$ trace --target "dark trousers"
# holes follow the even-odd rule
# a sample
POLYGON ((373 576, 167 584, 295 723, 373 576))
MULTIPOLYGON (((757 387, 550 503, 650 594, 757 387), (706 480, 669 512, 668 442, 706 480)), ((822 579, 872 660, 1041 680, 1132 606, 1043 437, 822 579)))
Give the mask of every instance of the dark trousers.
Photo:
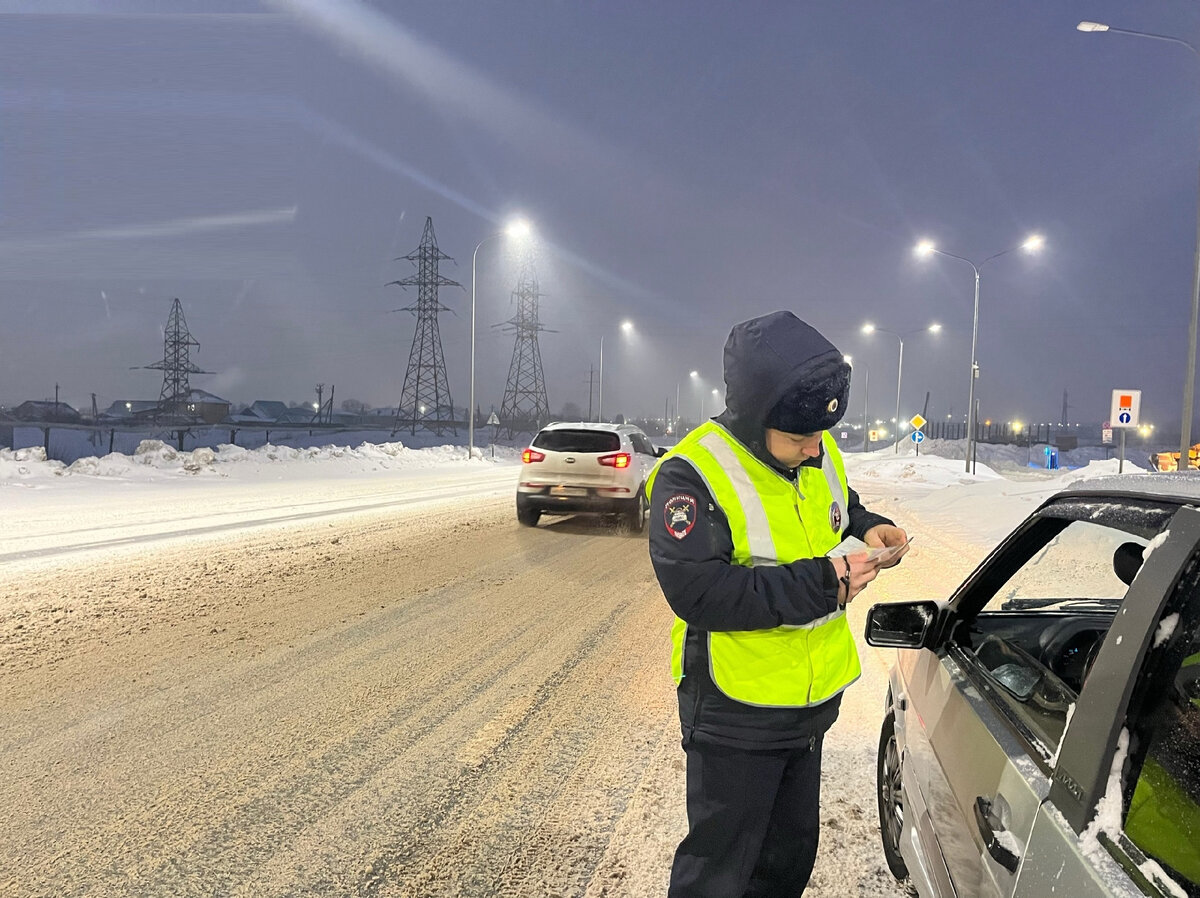
POLYGON ((821 739, 798 748, 773 751, 750 751, 692 742, 684 745, 687 759, 687 804, 689 832, 675 851, 668 898, 799 898, 808 883, 818 847, 821 739))

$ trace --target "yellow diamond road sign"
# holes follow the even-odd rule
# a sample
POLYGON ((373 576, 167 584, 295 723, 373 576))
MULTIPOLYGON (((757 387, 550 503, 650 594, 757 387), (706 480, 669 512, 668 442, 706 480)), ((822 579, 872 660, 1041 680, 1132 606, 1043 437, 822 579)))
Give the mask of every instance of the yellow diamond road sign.
POLYGON ((909 422, 914 429, 920 429, 928 421, 919 414, 912 416, 909 422))

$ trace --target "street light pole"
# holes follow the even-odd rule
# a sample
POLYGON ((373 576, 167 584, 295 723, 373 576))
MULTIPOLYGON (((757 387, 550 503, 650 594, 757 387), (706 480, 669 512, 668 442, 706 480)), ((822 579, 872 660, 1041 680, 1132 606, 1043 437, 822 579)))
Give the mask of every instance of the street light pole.
MULTIPOLYGON (((903 356, 904 340, 901 334, 877 327, 871 323, 867 323, 862 328, 862 332, 868 334, 875 332, 885 333, 897 338, 899 345, 899 350, 896 399, 894 450, 898 453, 901 427, 900 414, 903 356)), ((923 330, 933 333, 938 333, 942 326, 935 322, 923 330)))
POLYGON ((869 374, 869 370, 864 365, 864 386, 863 391, 864 395, 863 399, 864 415, 863 421, 864 433, 864 452, 867 452, 869 447, 869 437, 868 402, 869 374))
MULTIPOLYGON (((1187 360, 1183 393, 1180 452, 1176 470, 1185 471, 1189 465, 1194 396, 1198 320, 1200 316, 1200 188, 1197 197, 1197 235, 1194 253, 1192 291, 1187 360)), ((1112 27, 1101 23, 1082 21, 1076 26, 1078 31, 1089 33, 1109 32, 1156 40, 1183 46, 1200 60, 1200 51, 1190 42, 1171 36, 1112 27)))
POLYGON ((979 316, 980 280, 981 267, 991 261, 1021 249, 1031 253, 1040 250, 1044 245, 1044 239, 1039 235, 1033 234, 1020 244, 988 257, 978 264, 966 258, 938 249, 930 240, 921 241, 915 248, 916 254, 920 256, 935 254, 959 260, 971 265, 975 276, 970 379, 969 390, 968 427, 965 466, 965 473, 971 473, 977 416, 974 397, 976 380, 978 376, 977 344, 979 316))
MULTIPOLYGON (((862 367, 864 372, 863 387, 863 453, 869 452, 869 426, 867 412, 868 393, 869 381, 869 369, 864 363, 862 367)), ((846 363, 852 366, 852 370, 851 377, 853 377, 853 367, 852 356, 844 354, 843 358, 846 363)))
POLYGON ((599 363, 598 391, 597 404, 597 422, 603 422, 602 409, 603 379, 603 351, 604 335, 602 334, 600 338, 599 363))
MULTIPOLYGON (((602 422, 603 367, 603 357, 604 335, 601 333, 600 342, 599 369, 597 407, 597 421, 602 422)), ((624 334, 630 334, 633 330, 633 325, 632 321, 626 320, 621 322, 620 328, 624 334)))
POLYGON ((470 366, 469 399, 467 412, 468 424, 468 462, 473 458, 474 439, 475 393, 475 357, 476 335, 476 258, 480 247, 491 240, 503 236, 507 236, 519 238, 528 236, 531 228, 527 222, 519 219, 513 221, 503 230, 489 235, 478 243, 472 255, 470 338, 470 366))
POLYGON ((894 418, 896 431, 894 442, 894 452, 898 454, 899 448, 901 426, 899 417, 900 413, 901 384, 902 376, 903 352, 903 339, 897 334, 899 345, 899 352, 895 414, 894 418))
POLYGON ((490 240, 502 236, 504 232, 497 232, 486 237, 478 243, 472 255, 472 280, 470 330, 470 367, 469 398, 467 411, 468 423, 468 460, 473 459, 474 439, 475 377, 476 314, 476 256, 481 246, 490 240))
POLYGON ((975 393, 975 382, 979 374, 979 369, 977 359, 977 347, 980 289, 980 268, 972 263, 974 271, 974 304, 972 338, 970 361, 970 373, 968 407, 968 432, 967 436, 965 472, 973 473, 974 449, 977 427, 975 393))

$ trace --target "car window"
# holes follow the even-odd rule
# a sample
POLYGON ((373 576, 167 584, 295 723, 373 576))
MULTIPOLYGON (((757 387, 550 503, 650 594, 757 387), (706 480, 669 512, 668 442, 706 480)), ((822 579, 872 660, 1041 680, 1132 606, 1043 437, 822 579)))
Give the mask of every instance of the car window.
POLYGON ((562 452, 597 453, 618 451, 620 447, 620 439, 616 432, 581 429, 559 429, 539 432, 531 445, 536 448, 562 452))
POLYGON ((1129 804, 1124 829, 1127 836, 1145 854, 1156 861, 1177 883, 1186 884, 1188 896, 1200 896, 1200 638, 1199 634, 1193 641, 1173 681, 1172 687, 1165 701, 1129 804))
POLYGON ((1084 521, 1072 521, 1011 577, 987 604, 985 610, 1011 610, 1023 606, 1054 608, 1072 607, 1070 603, 1085 600, 1121 600, 1140 565, 1142 552, 1146 542, 1119 529, 1084 521))
POLYGON ((1117 527, 1077 520, 1068 522, 1043 522, 1049 539, 995 589, 975 618, 957 634, 959 648, 1012 716, 1020 722, 1048 760, 1057 750, 1070 712, 1120 604, 1141 563, 1146 540, 1117 527))

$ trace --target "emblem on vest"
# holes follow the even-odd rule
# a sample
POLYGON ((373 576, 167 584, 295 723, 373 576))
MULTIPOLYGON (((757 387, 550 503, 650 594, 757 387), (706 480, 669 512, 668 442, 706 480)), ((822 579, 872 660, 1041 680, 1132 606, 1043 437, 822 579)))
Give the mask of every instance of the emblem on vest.
POLYGON ((831 527, 835 532, 841 532, 843 517, 842 511, 836 499, 831 505, 829 511, 829 519, 831 527))
POLYGON ((677 494, 668 499, 664 507, 664 517, 667 530, 677 539, 682 539, 690 533, 696 523, 697 515, 697 501, 695 497, 685 494, 677 494))

